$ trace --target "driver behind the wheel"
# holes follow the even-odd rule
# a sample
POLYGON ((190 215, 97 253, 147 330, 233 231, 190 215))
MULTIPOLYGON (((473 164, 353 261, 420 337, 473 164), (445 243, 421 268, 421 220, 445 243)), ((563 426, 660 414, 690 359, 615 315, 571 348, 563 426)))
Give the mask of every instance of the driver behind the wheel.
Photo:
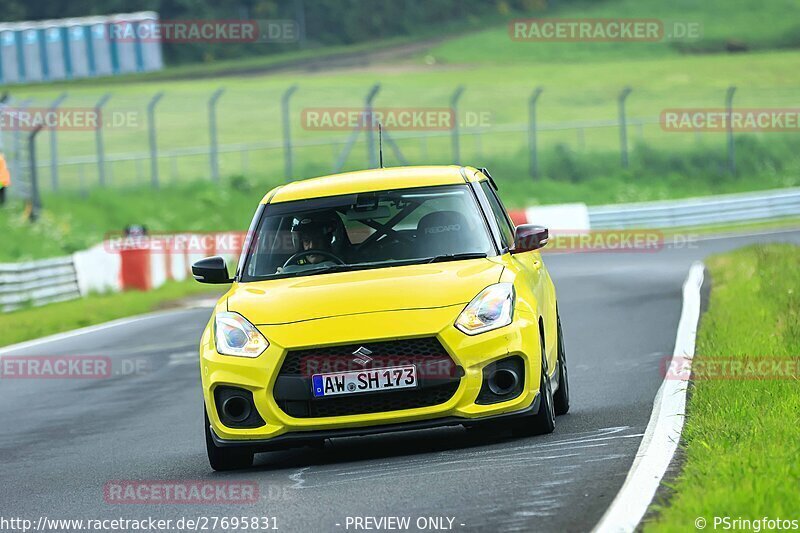
MULTIPOLYGON (((331 253, 333 237, 333 229, 330 223, 322 220, 311 218, 303 218, 296 223, 292 230, 297 233, 300 247, 300 251, 318 251, 331 253)), ((316 264, 330 259, 327 255, 310 253, 302 256, 296 260, 296 264, 300 265, 311 264, 316 264)))

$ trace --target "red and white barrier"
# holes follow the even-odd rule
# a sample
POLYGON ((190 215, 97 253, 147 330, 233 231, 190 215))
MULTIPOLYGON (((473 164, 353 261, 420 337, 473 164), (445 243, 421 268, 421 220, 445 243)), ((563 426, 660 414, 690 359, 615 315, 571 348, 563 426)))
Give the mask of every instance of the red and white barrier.
POLYGON ((169 281, 182 281, 191 276, 191 264, 203 258, 221 254, 231 266, 241 252, 242 240, 240 232, 208 234, 186 234, 149 237, 138 239, 129 245, 123 246, 117 251, 120 259, 119 272, 121 289, 151 290, 160 286, 169 281))
POLYGON ((536 224, 561 233, 570 232, 584 232, 591 229, 588 207, 583 203, 571 203, 567 204, 545 205, 532 207, 522 210, 513 210, 509 213, 515 225, 526 224, 536 224))
POLYGON ((91 293, 119 292, 122 288, 121 271, 121 258, 119 254, 109 253, 105 244, 101 243, 86 250, 77 252, 72 255, 72 259, 76 274, 80 294, 84 297, 91 293))

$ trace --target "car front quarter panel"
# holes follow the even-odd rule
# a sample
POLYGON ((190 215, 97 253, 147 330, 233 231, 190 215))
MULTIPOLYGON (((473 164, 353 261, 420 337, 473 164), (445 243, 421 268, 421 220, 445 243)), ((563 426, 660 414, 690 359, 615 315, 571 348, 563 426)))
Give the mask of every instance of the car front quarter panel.
POLYGON ((510 254, 502 256, 505 268, 501 277, 501 282, 513 282, 516 293, 516 311, 524 311, 542 319, 544 329, 545 347, 550 375, 554 372, 557 359, 557 326, 556 313, 557 301, 554 285, 538 250, 519 255, 529 256, 521 260, 510 254), (540 265, 535 276, 527 276, 526 272, 534 261, 538 261, 540 265), (532 286, 531 279, 535 279, 537 286, 532 286))

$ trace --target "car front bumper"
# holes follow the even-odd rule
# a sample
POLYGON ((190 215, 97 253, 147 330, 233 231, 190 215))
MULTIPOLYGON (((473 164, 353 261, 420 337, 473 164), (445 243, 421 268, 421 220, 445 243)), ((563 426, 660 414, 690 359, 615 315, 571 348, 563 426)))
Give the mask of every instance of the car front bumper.
POLYGON ((200 354, 201 372, 205 403, 214 439, 218 446, 249 445, 255 447, 294 445, 330 438, 453 425, 468 425, 510 414, 524 414, 536 410, 541 368, 538 321, 533 315, 518 310, 511 325, 473 336, 461 332, 452 325, 465 304, 441 308, 392 311, 326 318, 292 324, 257 326, 271 344, 259 357, 252 359, 219 355, 215 350, 211 324, 206 330, 201 341, 200 354), (373 342, 421 337, 436 337, 463 374, 453 395, 444 403, 411 409, 339 416, 304 418, 291 417, 279 407, 273 396, 273 390, 287 351, 302 348, 373 342), (486 405, 476 403, 483 381, 484 366, 511 356, 520 356, 524 362, 524 382, 522 393, 510 400, 486 405), (252 392, 255 407, 265 424, 256 428, 232 428, 222 424, 214 402, 214 389, 221 385, 238 387, 252 392))
POLYGON ((526 416, 538 412, 540 398, 537 394, 533 401, 528 407, 513 412, 477 418, 446 417, 412 422, 385 424, 351 428, 289 432, 267 439, 223 439, 219 437, 211 425, 211 436, 216 446, 221 447, 240 447, 251 448, 255 451, 270 451, 316 444, 326 439, 363 436, 455 426, 476 427, 488 424, 526 416))

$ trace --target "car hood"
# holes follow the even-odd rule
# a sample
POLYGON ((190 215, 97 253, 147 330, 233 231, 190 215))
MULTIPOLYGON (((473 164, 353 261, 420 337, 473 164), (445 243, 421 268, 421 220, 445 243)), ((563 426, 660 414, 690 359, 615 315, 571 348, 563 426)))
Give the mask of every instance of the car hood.
POLYGON ((229 310, 239 313, 255 325, 273 325, 345 315, 397 310, 434 308, 467 303, 488 285, 498 282, 504 267, 485 258, 441 263, 380 268, 356 271, 313 275, 238 284, 230 294, 227 304, 229 310))

